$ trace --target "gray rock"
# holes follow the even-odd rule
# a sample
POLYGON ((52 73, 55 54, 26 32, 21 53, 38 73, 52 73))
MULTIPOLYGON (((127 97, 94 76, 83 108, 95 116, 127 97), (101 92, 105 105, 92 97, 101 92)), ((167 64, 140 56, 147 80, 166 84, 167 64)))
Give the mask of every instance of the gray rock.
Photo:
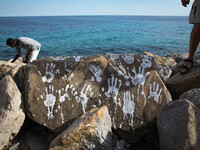
POLYGON ((179 99, 187 99, 187 100, 192 102, 193 104, 199 108, 200 108, 200 89, 198 88, 194 89, 192 89, 188 91, 187 91, 181 95, 179 99))
POLYGON ((18 133, 24 121, 25 117, 25 115, 23 111, 20 106, 21 106, 21 94, 12 78, 8 75, 7 76, 3 78, 0 82, 0 149, 1 149, 9 143, 9 140, 13 139, 18 133))
POLYGON ((65 149, 72 150, 92 150, 96 149, 101 150, 106 150, 113 149, 112 134, 111 128, 112 124, 111 123, 111 119, 109 115, 107 107, 103 106, 105 107, 98 108, 100 109, 95 108, 88 112, 87 112, 75 120, 73 124, 66 130, 53 140, 51 144, 50 145, 50 149, 53 150, 65 149))
POLYGON ((200 76, 199 71, 200 73, 200 68, 196 67, 192 68, 190 72, 184 75, 180 75, 180 73, 178 73, 170 78, 166 81, 166 85, 172 95, 173 99, 177 99, 181 96, 180 95, 187 91, 191 89, 198 88, 200 88, 200 76))
POLYGON ((200 125, 199 127, 200 121, 200 109, 198 108, 190 102, 186 100, 178 100, 176 101, 170 102, 163 107, 163 109, 158 117, 157 124, 159 133, 160 145, 162 150, 190 150, 188 149, 195 150, 199 150, 200 148, 200 125))

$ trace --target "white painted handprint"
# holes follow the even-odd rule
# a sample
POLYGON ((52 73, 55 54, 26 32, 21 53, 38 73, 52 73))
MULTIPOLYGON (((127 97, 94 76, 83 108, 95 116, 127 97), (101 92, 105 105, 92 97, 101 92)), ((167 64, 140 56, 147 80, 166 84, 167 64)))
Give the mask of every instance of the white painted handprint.
POLYGON ((151 83, 150 85, 149 90, 150 95, 149 93, 148 99, 152 98, 153 97, 155 102, 158 102, 160 96, 161 96, 162 89, 161 87, 159 91, 159 84, 156 85, 155 81, 154 83, 153 81, 153 88, 151 83))
POLYGON ((132 83, 135 85, 140 85, 144 86, 146 78, 150 73, 151 72, 147 72, 145 76, 144 73, 144 69, 141 69, 141 65, 139 68, 138 74, 135 68, 134 66, 132 70, 132 72, 135 74, 134 79, 132 76, 132 83))
POLYGON ((141 66, 144 68, 150 68, 152 65, 151 59, 152 59, 150 56, 146 55, 141 55, 141 57, 143 57, 141 66))
POLYGON ((132 64, 134 61, 134 54, 126 54, 122 56, 123 60, 128 64, 132 64))
POLYGON ((73 62, 71 61, 67 61, 69 62, 65 62, 65 69, 67 73, 71 72, 73 64, 73 62))
POLYGON ((125 67, 121 64, 120 60, 118 61, 116 61, 108 64, 113 68, 113 69, 117 71, 119 76, 123 76, 125 79, 129 79, 128 72, 127 74, 128 66, 126 71, 125 67))
POLYGON ((134 112, 135 108, 134 95, 129 92, 131 91, 126 91, 124 94, 123 100, 124 102, 123 109, 122 109, 125 117, 126 116, 127 116, 128 113, 131 117, 130 125, 133 126, 133 120, 134 112))
POLYGON ((87 106, 87 103, 89 98, 87 96, 88 91, 90 90, 92 96, 93 93, 91 92, 92 88, 91 87, 90 89, 91 85, 86 85, 86 83, 81 91, 79 98, 78 96, 76 96, 77 102, 80 102, 80 100, 83 108, 82 107, 83 110, 83 112, 84 114, 87 106))
POLYGON ((59 95, 59 99, 61 103, 65 101, 65 98, 68 98, 70 101, 69 93, 68 95, 69 84, 67 84, 65 88, 64 94, 62 96, 61 93, 63 90, 58 90, 59 95))
POLYGON ((48 115, 47 113, 48 119, 53 119, 54 118, 53 113, 54 108, 56 101, 56 97, 53 95, 54 91, 54 87, 50 85, 48 89, 47 86, 45 89, 46 93, 45 98, 46 96, 46 101, 45 99, 44 104, 48 109, 48 115))
POLYGON ((117 103, 117 98, 118 92, 120 88, 122 85, 122 81, 120 79, 116 78, 113 76, 112 75, 111 80, 109 77, 108 82, 108 90, 105 94, 108 98, 113 97, 115 103, 117 103), (118 81, 119 83, 118 87, 117 88, 118 81))
POLYGON ((96 79, 97 82, 101 82, 102 80, 101 76, 103 73, 99 66, 91 65, 90 66, 90 70, 94 75, 96 79))
POLYGON ((54 78, 55 72, 54 74, 55 64, 51 63, 52 64, 47 63, 46 66, 46 75, 42 77, 42 81, 44 82, 51 83, 54 78))

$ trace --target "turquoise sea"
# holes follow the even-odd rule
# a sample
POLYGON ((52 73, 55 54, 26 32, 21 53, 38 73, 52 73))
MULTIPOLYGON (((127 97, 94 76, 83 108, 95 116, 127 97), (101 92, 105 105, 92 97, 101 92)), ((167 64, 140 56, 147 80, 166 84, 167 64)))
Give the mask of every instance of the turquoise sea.
POLYGON ((160 55, 166 55, 169 53, 183 53, 188 51, 189 38, 192 27, 188 22, 188 17, 147 16, 48 16, 42 17, 0 17, 0 60, 8 60, 14 57, 16 53, 14 48, 7 47, 5 42, 7 38, 17 38, 23 36, 32 38, 40 42, 42 46, 39 57, 54 56, 67 56, 78 55, 83 56, 107 53, 141 53, 145 51, 160 55))

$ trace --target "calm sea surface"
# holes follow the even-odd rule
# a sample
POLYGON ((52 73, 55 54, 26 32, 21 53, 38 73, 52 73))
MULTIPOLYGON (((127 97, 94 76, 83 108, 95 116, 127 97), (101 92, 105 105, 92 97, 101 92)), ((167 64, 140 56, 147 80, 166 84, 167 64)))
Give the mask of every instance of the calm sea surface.
POLYGON ((52 56, 66 56, 79 55, 83 56, 107 53, 141 53, 145 51, 160 55, 166 55, 169 53, 183 53, 188 51, 189 38, 192 27, 188 22, 188 17, 181 17, 135 16, 56 16, 54 17, 0 17, 0 60, 8 60, 14 57, 16 53, 14 48, 6 47, 6 39, 10 37, 13 38, 17 38, 21 36, 30 37, 40 42, 42 46, 39 57, 52 56))

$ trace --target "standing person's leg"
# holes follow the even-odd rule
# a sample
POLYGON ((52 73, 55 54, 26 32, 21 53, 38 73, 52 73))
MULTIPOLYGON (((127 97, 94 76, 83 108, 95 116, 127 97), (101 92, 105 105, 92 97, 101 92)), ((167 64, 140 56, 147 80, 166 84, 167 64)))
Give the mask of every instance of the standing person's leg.
MULTIPOLYGON (((195 23, 192 30, 190 37, 190 42, 189 51, 189 55, 187 59, 190 60, 192 60, 193 62, 195 51, 196 53, 196 50, 200 41, 200 23, 195 23)), ((186 68, 184 67, 183 66, 180 70, 180 73, 183 74, 188 72, 187 68, 189 68, 192 66, 192 63, 187 61, 182 65, 187 67, 186 68)))
POLYGON ((193 4, 192 8, 190 12, 189 23, 194 24, 193 28, 191 32, 190 39, 189 51, 189 55, 187 59, 186 58, 185 62, 180 69, 180 72, 182 75, 188 73, 193 65, 194 54, 195 54, 197 48, 200 41, 200 0, 195 0, 193 4))

